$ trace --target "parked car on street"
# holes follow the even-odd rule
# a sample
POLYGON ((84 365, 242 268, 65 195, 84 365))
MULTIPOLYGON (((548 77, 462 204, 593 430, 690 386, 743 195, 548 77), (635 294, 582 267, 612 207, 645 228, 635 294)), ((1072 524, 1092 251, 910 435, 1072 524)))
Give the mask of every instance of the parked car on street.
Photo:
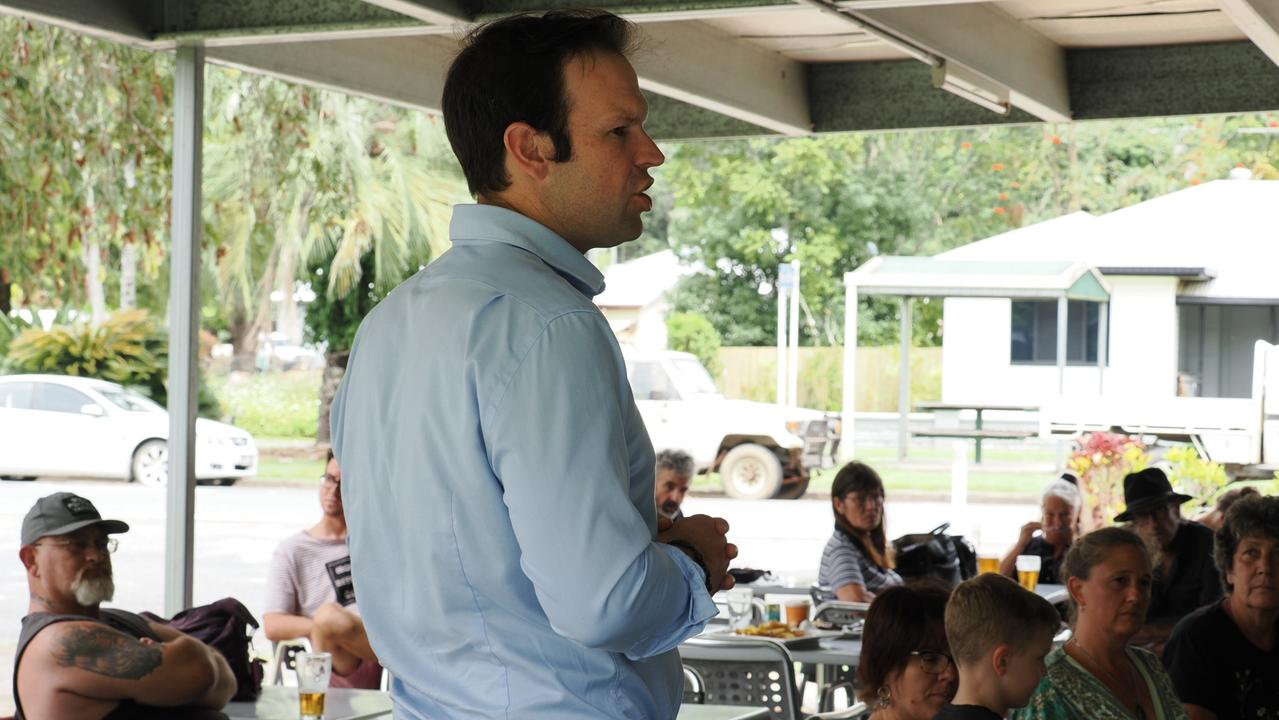
POLYGON ((746 499, 794 499, 802 496, 807 488, 812 470, 832 465, 837 449, 840 430, 838 416, 810 409, 786 407, 774 404, 724 398, 708 372, 694 354, 672 351, 647 352, 623 346, 629 382, 655 450, 679 449, 691 454, 697 472, 719 471, 727 496, 746 499))
MULTIPOLYGON (((27 374, 0 377, 0 477, 8 479, 33 479, 38 476, 119 478, 150 486, 163 486, 167 481, 167 455, 168 415, 166 409, 133 390, 103 380, 69 376, 27 374)), ((257 471, 258 451, 251 434, 230 424, 199 418, 196 422, 196 480, 230 484, 257 471)))

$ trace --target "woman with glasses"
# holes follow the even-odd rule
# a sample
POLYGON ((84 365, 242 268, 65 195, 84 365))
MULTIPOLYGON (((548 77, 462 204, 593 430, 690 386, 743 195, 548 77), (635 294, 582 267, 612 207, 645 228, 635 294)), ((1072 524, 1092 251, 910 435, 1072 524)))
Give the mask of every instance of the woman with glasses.
POLYGON ((826 589, 827 599, 855 602, 871 602, 883 589, 902 584, 902 577, 894 571, 884 528, 884 487, 881 479, 871 467, 856 461, 847 464, 837 473, 832 486, 832 506, 835 522, 835 529, 823 552, 818 577, 818 584, 826 589))
POLYGON ((1174 691, 1169 677, 1156 655, 1128 643, 1144 624, 1153 576, 1148 548, 1139 536, 1125 528, 1111 527, 1091 532, 1075 542, 1064 559, 1063 570, 1071 600, 1073 637, 1062 647, 1051 652, 1045 660, 1047 672, 1026 707, 1013 713, 1017 720, 1091 720, 1096 719, 1185 720, 1187 716, 1174 691))
POLYGON ((931 720, 955 695, 958 682, 957 670, 950 656, 944 625, 944 613, 948 595, 947 590, 925 583, 888 588, 875 599, 867 614, 858 671, 861 687, 861 699, 872 708, 868 720, 931 720))

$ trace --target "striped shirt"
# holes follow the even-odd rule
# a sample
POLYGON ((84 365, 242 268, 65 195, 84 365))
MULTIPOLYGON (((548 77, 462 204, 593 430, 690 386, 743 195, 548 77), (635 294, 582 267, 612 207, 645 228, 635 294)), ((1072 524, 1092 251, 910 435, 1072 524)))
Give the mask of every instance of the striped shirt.
POLYGON ((858 585, 873 593, 877 593, 887 587, 902 584, 903 580, 900 575, 890 568, 883 568, 874 563, 861 548, 843 533, 836 531, 826 545, 822 555, 818 579, 818 584, 831 589, 827 599, 834 599, 834 592, 843 586, 858 585))
POLYGON ((320 607, 329 602, 336 602, 356 612, 354 587, 352 581, 350 554, 346 540, 316 539, 303 530, 282 541, 273 554, 267 580, 266 613, 280 613, 313 617, 320 607))

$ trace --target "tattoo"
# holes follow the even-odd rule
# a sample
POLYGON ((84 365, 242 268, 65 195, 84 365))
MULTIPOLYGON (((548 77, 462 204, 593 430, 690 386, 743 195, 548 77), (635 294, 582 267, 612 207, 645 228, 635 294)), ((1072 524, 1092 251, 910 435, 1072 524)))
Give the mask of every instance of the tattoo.
POLYGON ((159 647, 143 645, 123 634, 105 627, 75 627, 66 631, 54 653, 57 662, 64 667, 74 667, 108 677, 134 680, 143 678, 160 666, 163 660, 163 652, 159 647))

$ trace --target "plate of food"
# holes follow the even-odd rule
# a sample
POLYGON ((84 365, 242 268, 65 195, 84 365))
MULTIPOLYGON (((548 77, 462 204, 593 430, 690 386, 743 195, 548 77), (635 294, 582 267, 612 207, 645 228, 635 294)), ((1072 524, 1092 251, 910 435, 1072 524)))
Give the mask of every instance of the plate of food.
POLYGON ((742 628, 729 632, 717 633, 716 638, 731 639, 761 638, 780 643, 791 649, 810 648, 817 647, 823 637, 827 637, 832 634, 819 631, 792 627, 776 620, 742 628))

